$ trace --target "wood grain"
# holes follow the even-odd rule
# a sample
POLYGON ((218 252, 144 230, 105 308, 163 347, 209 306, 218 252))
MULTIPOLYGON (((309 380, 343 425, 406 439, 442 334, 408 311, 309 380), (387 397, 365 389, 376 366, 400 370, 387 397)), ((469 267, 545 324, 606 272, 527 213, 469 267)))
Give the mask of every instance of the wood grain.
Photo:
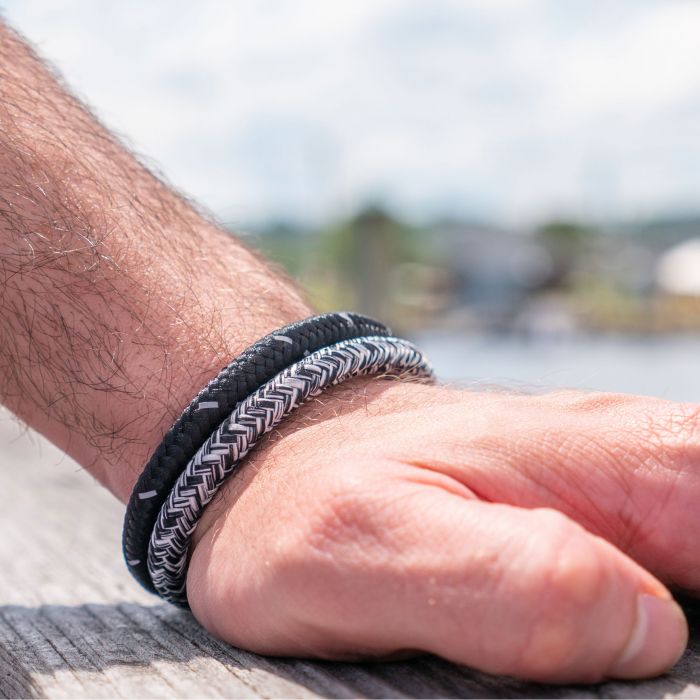
POLYGON ((299 697, 616 697, 700 697, 700 607, 690 601, 686 605, 692 628, 691 645, 671 675, 640 683, 609 683, 597 686, 548 687, 486 676, 432 657, 382 664, 347 664, 261 657, 224 644, 207 634, 188 613, 160 603, 132 582, 121 560, 119 543, 122 507, 77 466, 37 436, 22 429, 11 417, 0 413, 0 485, 4 507, 0 513, 0 675, 0 697, 299 697))

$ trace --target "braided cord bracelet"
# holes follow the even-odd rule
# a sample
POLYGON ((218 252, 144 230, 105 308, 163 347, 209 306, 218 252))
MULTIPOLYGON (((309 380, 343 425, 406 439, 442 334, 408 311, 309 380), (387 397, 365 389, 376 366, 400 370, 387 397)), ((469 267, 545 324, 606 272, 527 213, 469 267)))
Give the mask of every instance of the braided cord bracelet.
POLYGON ((150 540, 148 556, 148 566, 152 582, 159 595, 170 602, 186 606, 186 575, 190 538, 204 509, 222 484, 263 435, 275 427, 294 409, 329 386, 339 383, 352 376, 392 372, 432 378, 432 369, 422 353, 407 341, 396 338, 375 336, 348 340, 319 350, 281 372, 242 402, 202 446, 175 484, 160 512, 150 540))
POLYGON ((154 592, 147 564, 149 540, 159 512, 175 483, 189 461, 210 435, 241 401, 281 371, 310 353, 343 340, 370 335, 387 336, 391 333, 386 326, 372 319, 353 313, 327 313, 296 322, 277 330, 253 344, 226 367, 198 394, 170 429, 144 469, 133 490, 126 510, 122 538, 124 559, 132 575, 147 589, 154 592))

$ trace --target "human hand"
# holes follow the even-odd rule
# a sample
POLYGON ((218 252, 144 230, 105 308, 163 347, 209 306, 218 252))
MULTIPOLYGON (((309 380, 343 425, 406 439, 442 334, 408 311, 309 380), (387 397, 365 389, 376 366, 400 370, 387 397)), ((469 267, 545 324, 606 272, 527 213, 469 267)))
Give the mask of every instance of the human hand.
MULTIPOLYGON (((197 530, 188 583, 192 610, 207 627, 229 641, 261 652, 351 659, 426 650, 492 672, 556 681, 651 675, 669 667, 686 641, 685 623, 663 587, 642 566, 667 583, 698 590, 700 574, 694 541, 699 525, 694 507, 698 491, 699 409, 651 400, 561 393, 538 397, 470 393, 401 383, 357 382, 299 411, 300 430, 285 421, 279 439, 263 443, 207 510, 197 530), (639 653, 619 662, 629 641, 639 653)), ((71 455, 122 500, 127 499, 141 469, 178 413, 216 372, 258 337, 312 312, 292 284, 154 177, 68 93, 19 36, 0 22, 0 198, 4 203, 0 227, 0 367, 0 402, 71 455)))
POLYGON ((660 581, 692 590, 700 589, 700 558, 694 544, 700 525, 695 505, 700 489, 700 413, 696 407, 640 397, 564 391, 540 396, 469 392, 412 384, 371 381, 348 387, 299 410, 298 425, 261 446, 207 510, 197 530, 188 578, 189 602, 196 617, 213 633, 232 643, 261 653, 338 659, 393 658, 428 651, 484 671, 546 681, 596 681, 605 677, 632 678, 659 674, 672 665, 685 647, 688 630, 682 613, 660 581))

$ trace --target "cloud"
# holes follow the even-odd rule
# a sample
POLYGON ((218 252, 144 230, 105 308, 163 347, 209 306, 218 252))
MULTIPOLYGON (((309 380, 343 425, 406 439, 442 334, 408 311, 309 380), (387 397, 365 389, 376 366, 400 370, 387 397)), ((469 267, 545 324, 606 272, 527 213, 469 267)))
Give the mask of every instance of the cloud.
POLYGON ((683 0, 595 2, 584 0, 438 0, 428 3, 411 0, 264 0, 252 3, 217 0, 86 3, 79 0, 0 0, 8 18, 50 57, 105 120, 161 165, 171 180, 235 224, 272 215, 312 219, 348 210, 378 193, 409 214, 426 215, 442 209, 522 223, 554 213, 609 215, 647 214, 664 208, 694 206, 700 178, 696 168, 700 147, 697 108, 700 104, 700 44, 694 35, 700 20, 700 4, 683 0))

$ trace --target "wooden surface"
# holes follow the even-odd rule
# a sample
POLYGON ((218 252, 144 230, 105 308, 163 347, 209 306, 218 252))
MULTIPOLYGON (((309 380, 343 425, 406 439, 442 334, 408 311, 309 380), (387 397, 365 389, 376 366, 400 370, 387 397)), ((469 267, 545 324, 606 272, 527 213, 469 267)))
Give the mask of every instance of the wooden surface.
POLYGON ((121 560, 119 542, 122 508, 112 497, 46 442, 21 430, 14 420, 0 413, 0 488, 3 496, 0 523, 0 697, 20 697, 410 697, 700 697, 700 609, 687 608, 694 630, 689 651, 671 675, 642 683, 611 683, 594 687, 544 687, 485 676, 431 657, 391 664, 343 664, 260 657, 223 644, 205 633, 188 613, 161 604, 131 581, 121 560))

